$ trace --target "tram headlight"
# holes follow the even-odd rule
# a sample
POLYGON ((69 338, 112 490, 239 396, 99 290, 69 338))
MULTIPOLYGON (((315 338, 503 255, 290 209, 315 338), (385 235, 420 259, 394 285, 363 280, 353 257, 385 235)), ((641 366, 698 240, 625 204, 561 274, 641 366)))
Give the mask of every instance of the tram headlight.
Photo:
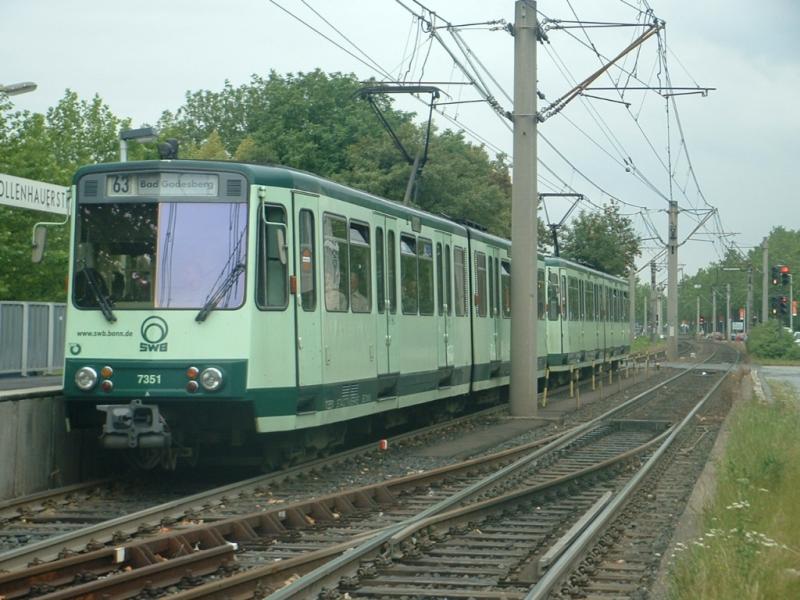
POLYGON ((77 387, 83 391, 89 391, 93 389, 97 383, 98 377, 97 371, 90 367, 81 367, 75 374, 74 380, 77 387))
POLYGON ((223 377, 222 373, 218 368, 210 367, 203 370, 200 375, 200 383, 205 390, 210 391, 217 391, 223 386, 223 377))

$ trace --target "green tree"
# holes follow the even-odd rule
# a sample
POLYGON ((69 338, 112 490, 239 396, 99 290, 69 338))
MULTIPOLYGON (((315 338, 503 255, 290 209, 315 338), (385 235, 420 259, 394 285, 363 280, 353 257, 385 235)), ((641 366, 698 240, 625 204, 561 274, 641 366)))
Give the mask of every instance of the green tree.
MULTIPOLYGON (((0 100, 0 173, 68 186, 76 169, 83 164, 115 160, 117 155, 119 130, 128 126, 128 121, 116 117, 97 95, 89 101, 82 100, 72 91, 66 90, 64 97, 44 115, 27 111, 14 111, 11 102, 0 100)), ((69 234, 67 225, 48 228, 48 249, 43 262, 33 266, 30 259, 32 227, 36 222, 60 220, 53 214, 0 206, 0 217, 4 225, 0 230, 0 299, 13 300, 64 301, 69 252, 68 247, 69 234)))
MULTIPOLYGON (((737 249, 729 249, 721 259, 698 271, 694 275, 685 277, 679 284, 679 319, 693 325, 696 319, 696 299, 700 297, 701 313, 708 320, 712 318, 711 314, 712 294, 716 293, 717 303, 717 318, 724 324, 727 318, 739 321, 739 312, 746 307, 748 272, 752 271, 753 293, 753 304, 751 315, 755 321, 760 321, 763 292, 762 278, 763 250, 760 245, 744 253, 737 249), (731 314, 726 316, 726 300, 728 285, 731 292, 731 314)), ((768 268, 780 264, 789 266, 791 270, 800 272, 800 230, 793 230, 782 227, 775 227, 768 236, 769 260, 768 268)), ((769 298, 781 295, 789 296, 789 287, 775 286, 768 280, 767 296, 768 300, 768 311, 770 305, 769 298)), ((798 295, 798 284, 793 289, 795 299, 798 295)))
POLYGON ((792 354, 795 347, 792 335, 787 332, 776 320, 770 320, 763 324, 753 327, 746 343, 748 352, 758 357, 771 358, 781 358, 788 357, 792 354))
POLYGON ((620 214, 619 206, 613 202, 604 206, 602 211, 590 212, 582 211, 565 230, 561 238, 561 256, 617 276, 626 276, 628 268, 634 264, 635 257, 640 254, 640 241, 629 218, 620 214))
MULTIPOLYGON (((220 92, 200 91, 187 94, 185 104, 175 112, 165 112, 160 122, 162 132, 194 147, 206 143, 216 131, 227 153, 237 160, 280 164, 308 171, 395 201, 403 200, 411 168, 395 146, 368 103, 357 96, 362 85, 354 75, 317 72, 282 75, 272 72, 265 78, 253 76, 250 83, 237 87, 227 83, 220 92)), ((437 132, 434 128, 430 142, 428 161, 423 170, 414 202, 423 209, 484 224, 494 233, 508 237, 510 218, 510 177, 505 157, 490 158, 484 148, 468 143, 462 134, 449 131, 437 132)), ((390 97, 377 95, 374 99, 411 156, 415 155, 424 144, 425 128, 414 122, 413 114, 394 110, 390 97)))
POLYGON ((214 130, 207 139, 197 145, 192 145, 180 151, 181 158, 205 160, 229 160, 230 156, 226 150, 218 132, 214 130))

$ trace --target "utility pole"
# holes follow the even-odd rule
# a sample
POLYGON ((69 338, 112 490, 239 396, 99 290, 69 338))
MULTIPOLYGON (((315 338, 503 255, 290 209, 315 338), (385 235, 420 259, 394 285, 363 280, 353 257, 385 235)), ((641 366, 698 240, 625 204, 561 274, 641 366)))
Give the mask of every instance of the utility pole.
POLYGON ((768 248, 768 239, 764 238, 762 245, 763 252, 762 257, 762 296, 761 319, 761 323, 766 323, 768 319, 768 303, 769 283, 768 248))
POLYGON ((632 346, 635 336, 635 303, 636 277, 635 266, 631 265, 629 269, 628 280, 629 288, 628 293, 629 307, 628 305, 629 315, 629 342, 632 346))
POLYGON ((651 269, 650 303, 650 318, 651 322, 648 323, 650 334, 650 339, 652 342, 655 338, 656 330, 656 318, 657 313, 656 306, 656 265, 655 261, 651 261, 650 265, 651 269))
POLYGON ((668 327, 667 354, 668 360, 675 362, 678 358, 677 329, 678 311, 678 287, 677 283, 678 263, 678 201, 669 201, 669 219, 668 256, 668 282, 667 323, 668 327))
POLYGON ((649 302, 645 301, 643 304, 643 334, 648 336, 649 319, 650 317, 648 313, 648 306, 649 302))
POLYGON ((747 271, 747 295, 745 317, 745 333, 749 335, 751 327, 753 300, 753 272, 752 265, 749 265, 747 271))
POLYGON ((696 299, 696 334, 698 337, 701 335, 700 322, 700 298, 699 293, 696 299))
POLYGON ((514 163, 512 193, 512 231, 513 249, 512 272, 512 319, 514 323, 511 333, 511 347, 512 357, 510 391, 510 408, 512 416, 534 416, 538 413, 537 398, 537 372, 538 368, 537 343, 537 263, 538 251, 537 204, 538 200, 536 151, 537 143, 536 66, 537 21, 535 1, 516 0, 515 7, 514 37, 515 41, 513 140, 514 163))
POLYGON ((712 287, 712 334, 717 334, 717 326, 718 324, 716 298, 716 289, 712 287))
POLYGON ((731 293, 730 282, 726 286, 727 295, 726 304, 726 325, 725 330, 726 336, 726 340, 730 340, 731 334, 731 314, 730 297, 731 293))

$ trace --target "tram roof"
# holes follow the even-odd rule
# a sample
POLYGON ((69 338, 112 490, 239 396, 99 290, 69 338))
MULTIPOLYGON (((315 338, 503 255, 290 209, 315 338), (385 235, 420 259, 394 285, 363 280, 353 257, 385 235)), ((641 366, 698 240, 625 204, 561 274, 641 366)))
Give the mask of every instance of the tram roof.
POLYGON ((78 180, 87 174, 108 172, 182 169, 204 171, 223 171, 239 173, 245 176, 251 184, 292 189, 322 195, 383 212, 392 216, 409 219, 416 216, 425 225, 466 237, 467 227, 445 217, 436 215, 364 192, 332 181, 305 171, 277 165, 261 165, 229 161, 180 160, 159 160, 104 163, 81 167, 74 176, 73 183, 77 185, 78 180))
POLYGON ((545 260, 546 265, 551 266, 560 266, 591 274, 596 276, 622 284, 627 284, 625 279, 597 270, 587 266, 562 257, 547 256, 545 260))

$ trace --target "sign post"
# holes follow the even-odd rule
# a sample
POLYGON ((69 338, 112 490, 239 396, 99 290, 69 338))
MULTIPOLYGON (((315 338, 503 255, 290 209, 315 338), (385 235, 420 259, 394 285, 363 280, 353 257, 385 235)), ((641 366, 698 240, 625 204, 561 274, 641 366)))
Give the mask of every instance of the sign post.
POLYGON ((65 225, 69 218, 69 188, 39 181, 27 179, 0 173, 0 205, 59 214, 63 216, 65 220, 58 222, 39 222, 34 225, 31 244, 32 252, 32 262, 39 263, 43 258, 46 241, 46 225, 65 225))

